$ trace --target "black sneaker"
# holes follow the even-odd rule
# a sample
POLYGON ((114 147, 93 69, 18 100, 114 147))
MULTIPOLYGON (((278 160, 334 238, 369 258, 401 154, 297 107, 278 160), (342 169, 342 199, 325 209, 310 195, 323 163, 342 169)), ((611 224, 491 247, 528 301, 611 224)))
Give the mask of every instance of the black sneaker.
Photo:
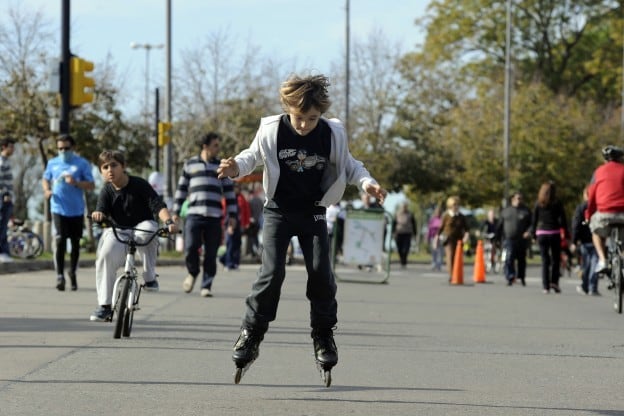
POLYGON ((333 333, 332 329, 314 329, 311 334, 313 341, 314 351, 316 359, 321 365, 334 366, 338 363, 338 354, 336 345, 333 337, 333 333))
POLYGON ((263 334, 257 332, 246 328, 243 328, 239 337, 233 348, 232 360, 240 367, 242 367, 254 361, 259 356, 259 346, 263 338, 263 334))
POLYGON ((154 281, 146 282, 145 281, 144 287, 146 291, 151 292, 158 292, 159 290, 159 284, 157 280, 152 280, 154 281))
POLYGON ((100 306, 91 314, 90 319, 91 321, 104 322, 111 321, 112 319, 112 310, 110 305, 104 305, 100 306))
POLYGON ((65 280, 63 276, 62 275, 57 277, 57 282, 56 287, 58 291, 64 291, 65 289, 65 280))

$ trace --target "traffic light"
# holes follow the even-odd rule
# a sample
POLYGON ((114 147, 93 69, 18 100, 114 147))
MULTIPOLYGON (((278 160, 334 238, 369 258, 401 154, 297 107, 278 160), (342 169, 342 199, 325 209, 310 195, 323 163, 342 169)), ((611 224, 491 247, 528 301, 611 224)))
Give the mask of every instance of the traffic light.
POLYGON ((158 125, 158 144, 161 148, 162 147, 169 143, 171 139, 170 128, 171 130, 172 124, 169 122, 159 122, 158 125))
POLYGON ((81 106, 83 104, 92 102, 94 98, 93 90, 95 85, 94 79, 86 74, 87 73, 93 71, 94 67, 93 62, 88 61, 76 56, 72 56, 70 64, 70 105, 73 107, 81 106))

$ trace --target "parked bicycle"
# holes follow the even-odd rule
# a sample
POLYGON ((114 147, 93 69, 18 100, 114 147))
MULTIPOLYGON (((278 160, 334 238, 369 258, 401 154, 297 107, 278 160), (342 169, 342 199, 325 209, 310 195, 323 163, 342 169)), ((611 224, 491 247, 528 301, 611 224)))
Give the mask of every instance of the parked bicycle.
POLYGON ((607 254, 607 269, 606 274, 609 280, 608 290, 613 290, 614 296, 614 308, 616 312, 621 314, 623 309, 624 279, 624 264, 622 256, 623 254, 623 243, 622 238, 624 235, 624 224, 612 224, 609 237, 606 242, 607 254))
POLYGON ((8 228, 7 238, 9 249, 9 254, 13 257, 26 259, 35 258, 41 255, 44 249, 44 245, 42 237, 35 233, 24 220, 16 219, 12 219, 12 226, 8 228))
POLYGON ((138 283, 138 274, 135 265, 135 256, 137 247, 148 246, 154 238, 159 237, 165 238, 173 240, 167 228, 160 228, 154 231, 119 225, 109 218, 102 222, 94 224, 103 228, 110 227, 116 239, 127 246, 126 259, 123 273, 118 276, 114 284, 113 290, 112 309, 111 321, 115 321, 113 336, 117 338, 130 336, 133 324, 134 312, 140 309, 139 304, 140 295, 145 283, 138 283), (137 230, 151 235, 144 242, 140 243, 135 239, 134 234, 137 230), (131 231, 128 233, 120 233, 121 230, 131 231))

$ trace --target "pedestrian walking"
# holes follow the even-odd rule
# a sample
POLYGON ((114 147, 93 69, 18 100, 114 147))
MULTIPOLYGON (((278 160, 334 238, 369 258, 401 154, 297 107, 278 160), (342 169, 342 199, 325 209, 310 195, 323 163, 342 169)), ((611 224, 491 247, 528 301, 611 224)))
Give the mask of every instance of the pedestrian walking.
POLYGON ((56 289, 64 292, 66 283, 65 274, 65 257, 67 250, 67 239, 71 243, 70 264, 67 274, 70 280, 71 290, 77 290, 77 271, 80 252, 80 241, 83 234, 85 209, 86 211, 85 192, 92 191, 95 187, 91 163, 74 152, 75 140, 69 135, 60 135, 56 140, 57 156, 48 161, 43 175, 42 184, 44 195, 50 202, 50 209, 54 226, 54 262, 56 274, 56 289))
POLYGON ((600 296, 598 289, 598 274, 595 270, 598 261, 598 257, 593 243, 588 221, 585 220, 585 214, 588 204, 588 193, 589 185, 583 189, 583 201, 576 207, 572 223, 572 243, 570 248, 573 253, 579 250, 581 257, 581 285, 577 286, 577 292, 584 294, 596 296, 600 296))
POLYGON ((0 140, 0 262, 5 263, 12 262, 8 242, 8 224, 13 212, 13 174, 9 158, 13 155, 16 141, 12 138, 6 137, 0 140))
POLYGON ((427 241, 430 248, 432 260, 432 271, 440 271, 442 267, 444 259, 444 248, 442 244, 437 244, 438 235, 442 223, 441 216, 441 209, 439 205, 435 207, 435 208, 428 222, 427 235, 427 241))
POLYGON ((552 290, 556 293, 560 293, 559 279, 561 275, 560 267, 561 247, 561 228, 565 229, 563 233, 566 237, 569 236, 567 221, 563 205, 556 195, 556 187, 553 182, 549 181, 541 184, 538 194, 532 219, 532 227, 533 237, 537 239, 540 250, 542 270, 542 279, 543 291, 546 295, 552 290))
POLYGON ((452 281, 453 265, 455 260, 456 246, 459 241, 465 242, 469 239, 469 230, 466 218, 460 211, 460 198, 457 196, 450 196, 446 202, 446 212, 442 215, 440 228, 436 237, 435 246, 444 246, 446 261, 446 265, 450 283, 452 281))
POLYGON ((410 211, 407 203, 403 201, 398 207, 392 222, 392 232, 400 259, 401 268, 406 268, 411 245, 411 241, 414 235, 415 236, 417 231, 416 222, 414 214, 410 211))
POLYGON ((199 145, 199 154, 190 158, 185 162, 180 176, 175 194, 174 213, 173 218, 177 223, 181 208, 186 199, 189 199, 187 214, 184 225, 184 251, 186 268, 188 273, 183 282, 183 289, 187 294, 192 291, 196 280, 200 273, 200 249, 203 253, 203 258, 200 296, 205 297, 212 297, 212 286, 217 270, 217 252, 222 240, 222 234, 223 212, 221 199, 225 197, 228 220, 237 221, 237 199, 234 192, 232 179, 226 178, 217 178, 217 171, 220 161, 218 155, 220 148, 221 138, 217 133, 211 132, 201 137, 199 145))
POLYGON ((511 286, 517 279, 521 281, 522 286, 526 286, 526 268, 527 246, 529 244, 531 235, 532 215, 530 210, 523 202, 523 196, 521 192, 517 191, 512 193, 510 200, 510 204, 501 211, 495 234, 497 239, 502 241, 504 257, 503 271, 508 284, 506 285, 511 286))

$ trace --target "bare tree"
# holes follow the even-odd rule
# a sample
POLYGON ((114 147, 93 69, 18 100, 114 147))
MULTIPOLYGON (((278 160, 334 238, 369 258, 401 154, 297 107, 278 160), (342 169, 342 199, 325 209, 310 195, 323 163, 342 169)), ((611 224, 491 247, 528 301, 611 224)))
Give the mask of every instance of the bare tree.
MULTIPOLYGON (((381 29, 373 29, 365 40, 355 39, 353 41, 350 63, 350 104, 349 119, 350 145, 352 153, 369 167, 375 177, 385 183, 392 172, 392 167, 397 165, 393 160, 397 152, 397 144, 390 135, 390 129, 392 125, 398 101, 403 92, 400 88, 400 73, 397 67, 402 55, 400 42, 392 43, 381 29)), ((345 90, 344 59, 342 64, 333 64, 332 69, 333 76, 332 89, 333 104, 329 116, 336 115, 345 121, 345 90)))
POLYGON ((189 49, 182 52, 182 69, 176 72, 184 75, 176 77, 174 129, 173 139, 178 155, 178 163, 197 152, 197 139, 206 131, 218 131, 224 139, 222 146, 223 155, 239 151, 250 143, 257 128, 260 117, 280 111, 278 95, 279 83, 282 79, 284 66, 264 57, 259 53, 261 49, 250 42, 243 48, 237 47, 238 43, 225 30, 209 33, 204 42, 194 49, 189 49))
POLYGON ((26 218, 28 201, 34 195, 38 193, 40 188, 31 185, 33 171, 27 175, 22 173, 28 167, 32 167, 42 143, 49 135, 49 111, 53 103, 53 97, 46 92, 48 53, 51 49, 49 25, 40 12, 28 12, 17 6, 9 8, 6 12, 4 21, 0 22, 0 130, 18 139, 19 156, 13 161, 15 184, 15 215, 26 218))

